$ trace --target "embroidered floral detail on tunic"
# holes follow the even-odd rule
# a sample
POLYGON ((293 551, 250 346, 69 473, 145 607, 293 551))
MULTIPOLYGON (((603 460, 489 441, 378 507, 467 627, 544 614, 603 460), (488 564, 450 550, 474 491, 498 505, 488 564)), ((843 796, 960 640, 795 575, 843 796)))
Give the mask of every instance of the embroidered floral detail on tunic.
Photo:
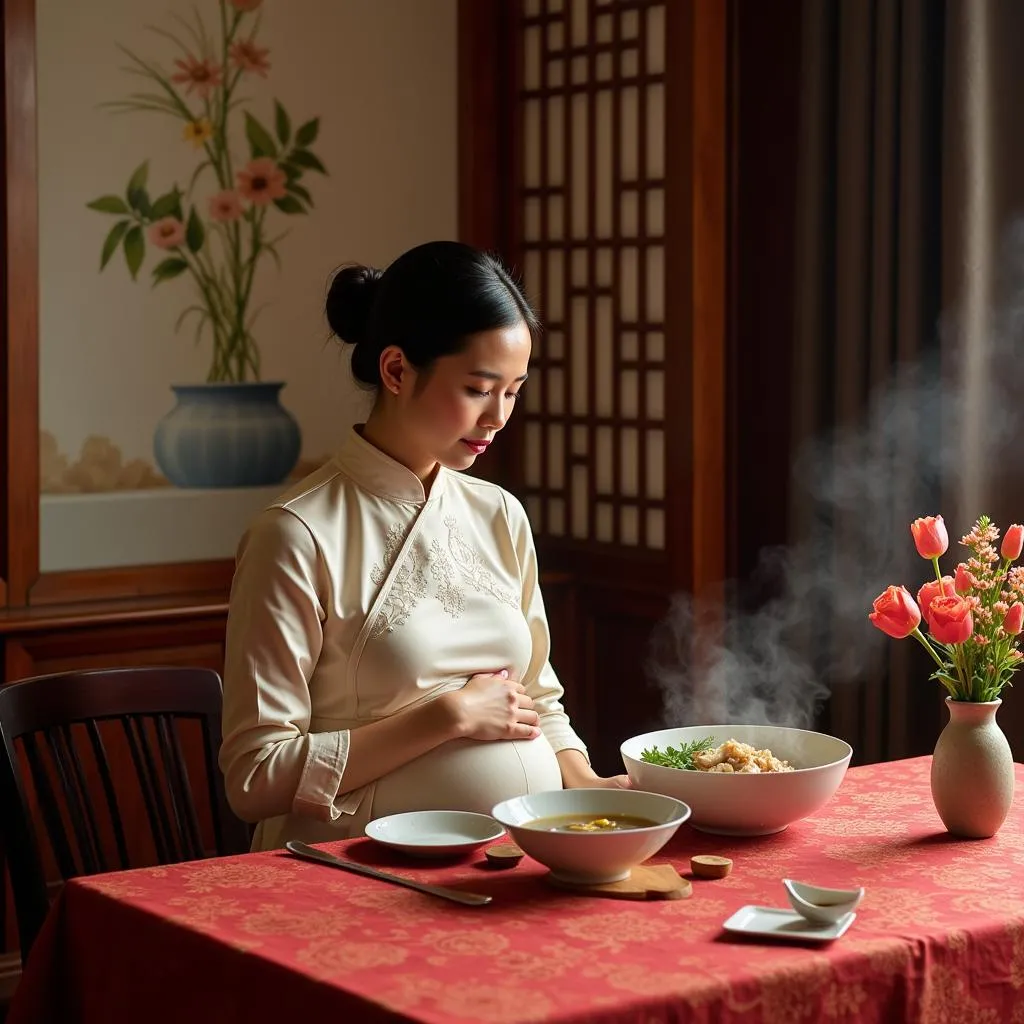
POLYGON ((470 548, 463 538, 454 517, 447 517, 444 522, 449 531, 449 553, 464 579, 478 592, 487 593, 512 608, 520 608, 520 599, 498 583, 477 552, 470 548))
MULTIPOLYGON (((426 594, 428 585, 422 558, 413 544, 400 566, 394 571, 394 579, 371 628, 370 638, 374 639, 403 625, 417 604, 426 594)), ((375 564, 371 571, 371 580, 379 587, 383 585, 404 541, 405 532, 401 524, 393 524, 388 530, 385 541, 384 565, 375 564)))
POLYGON ((455 573, 448 555, 442 548, 439 541, 435 539, 432 543, 431 550, 430 570, 436 581, 436 595, 446 613, 454 619, 459 618, 465 609, 465 599, 462 589, 455 584, 455 573))
MULTIPOLYGON (((511 608, 520 608, 519 597, 497 582, 479 554, 468 545, 462 536, 454 516, 444 520, 448 533, 447 551, 436 538, 427 552, 414 543, 407 552, 400 566, 394 570, 394 578, 371 627, 370 639, 375 639, 402 626, 422 598, 427 595, 429 583, 426 571, 428 564, 434 583, 434 595, 451 618, 456 620, 466 611, 465 589, 467 585, 477 592, 487 594, 511 608)), ((374 565, 371 571, 371 580, 378 587, 384 586, 406 536, 406 529, 400 524, 394 524, 387 531, 382 562, 374 565)))

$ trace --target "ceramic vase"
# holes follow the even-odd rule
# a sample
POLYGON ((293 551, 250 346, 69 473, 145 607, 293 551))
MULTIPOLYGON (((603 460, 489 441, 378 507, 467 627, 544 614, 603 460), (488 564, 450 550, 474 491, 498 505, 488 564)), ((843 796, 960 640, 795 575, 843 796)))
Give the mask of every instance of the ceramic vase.
POLYGON ((998 831, 1008 814, 1014 794, 1014 764, 1009 744, 995 718, 1002 700, 981 703, 956 701, 946 697, 949 720, 939 737, 934 752, 931 769, 931 788, 934 805, 949 834, 966 838, 989 838, 998 831))
POLYGON ((171 483, 181 488, 217 488, 256 487, 281 484, 295 465, 300 453, 301 435, 296 419, 280 404, 279 393, 285 384, 278 382, 248 382, 171 386, 177 401, 175 407, 158 422, 154 442, 156 462, 171 483))

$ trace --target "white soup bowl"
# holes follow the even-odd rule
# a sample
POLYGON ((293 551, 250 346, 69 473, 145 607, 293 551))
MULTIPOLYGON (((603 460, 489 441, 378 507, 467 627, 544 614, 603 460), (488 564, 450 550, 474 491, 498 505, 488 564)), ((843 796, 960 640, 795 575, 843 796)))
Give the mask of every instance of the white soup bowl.
POLYGON ((496 805, 490 813, 509 833, 514 841, 524 852, 550 869, 558 880, 581 884, 600 884, 619 881, 629 877, 631 869, 659 851, 690 815, 690 807, 671 796, 634 790, 594 788, 547 791, 513 798, 496 805), (651 826, 618 830, 584 832, 553 831, 535 823, 544 819, 574 815, 590 820, 621 815, 641 818, 654 822, 651 826))

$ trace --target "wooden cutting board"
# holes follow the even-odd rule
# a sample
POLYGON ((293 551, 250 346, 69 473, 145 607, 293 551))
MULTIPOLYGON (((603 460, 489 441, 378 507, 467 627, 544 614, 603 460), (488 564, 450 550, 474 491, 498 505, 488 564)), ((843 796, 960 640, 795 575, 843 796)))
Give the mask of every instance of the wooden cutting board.
POLYGON ((629 878, 618 882, 592 885, 567 882, 548 874, 546 878, 551 886, 568 891, 590 896, 632 900, 677 899, 689 898, 692 893, 691 883, 680 876, 671 864, 653 866, 639 865, 633 868, 629 878))

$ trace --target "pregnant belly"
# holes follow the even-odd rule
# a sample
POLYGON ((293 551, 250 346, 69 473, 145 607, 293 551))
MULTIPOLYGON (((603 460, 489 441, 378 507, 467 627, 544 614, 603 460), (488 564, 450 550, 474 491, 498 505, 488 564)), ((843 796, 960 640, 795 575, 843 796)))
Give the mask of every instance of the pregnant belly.
POLYGON ((555 754, 545 738, 541 736, 535 740, 479 742, 470 740, 451 741, 420 757, 377 781, 374 788, 371 817, 414 810, 451 809, 487 813, 499 801, 529 793, 562 788, 560 772, 555 754))

